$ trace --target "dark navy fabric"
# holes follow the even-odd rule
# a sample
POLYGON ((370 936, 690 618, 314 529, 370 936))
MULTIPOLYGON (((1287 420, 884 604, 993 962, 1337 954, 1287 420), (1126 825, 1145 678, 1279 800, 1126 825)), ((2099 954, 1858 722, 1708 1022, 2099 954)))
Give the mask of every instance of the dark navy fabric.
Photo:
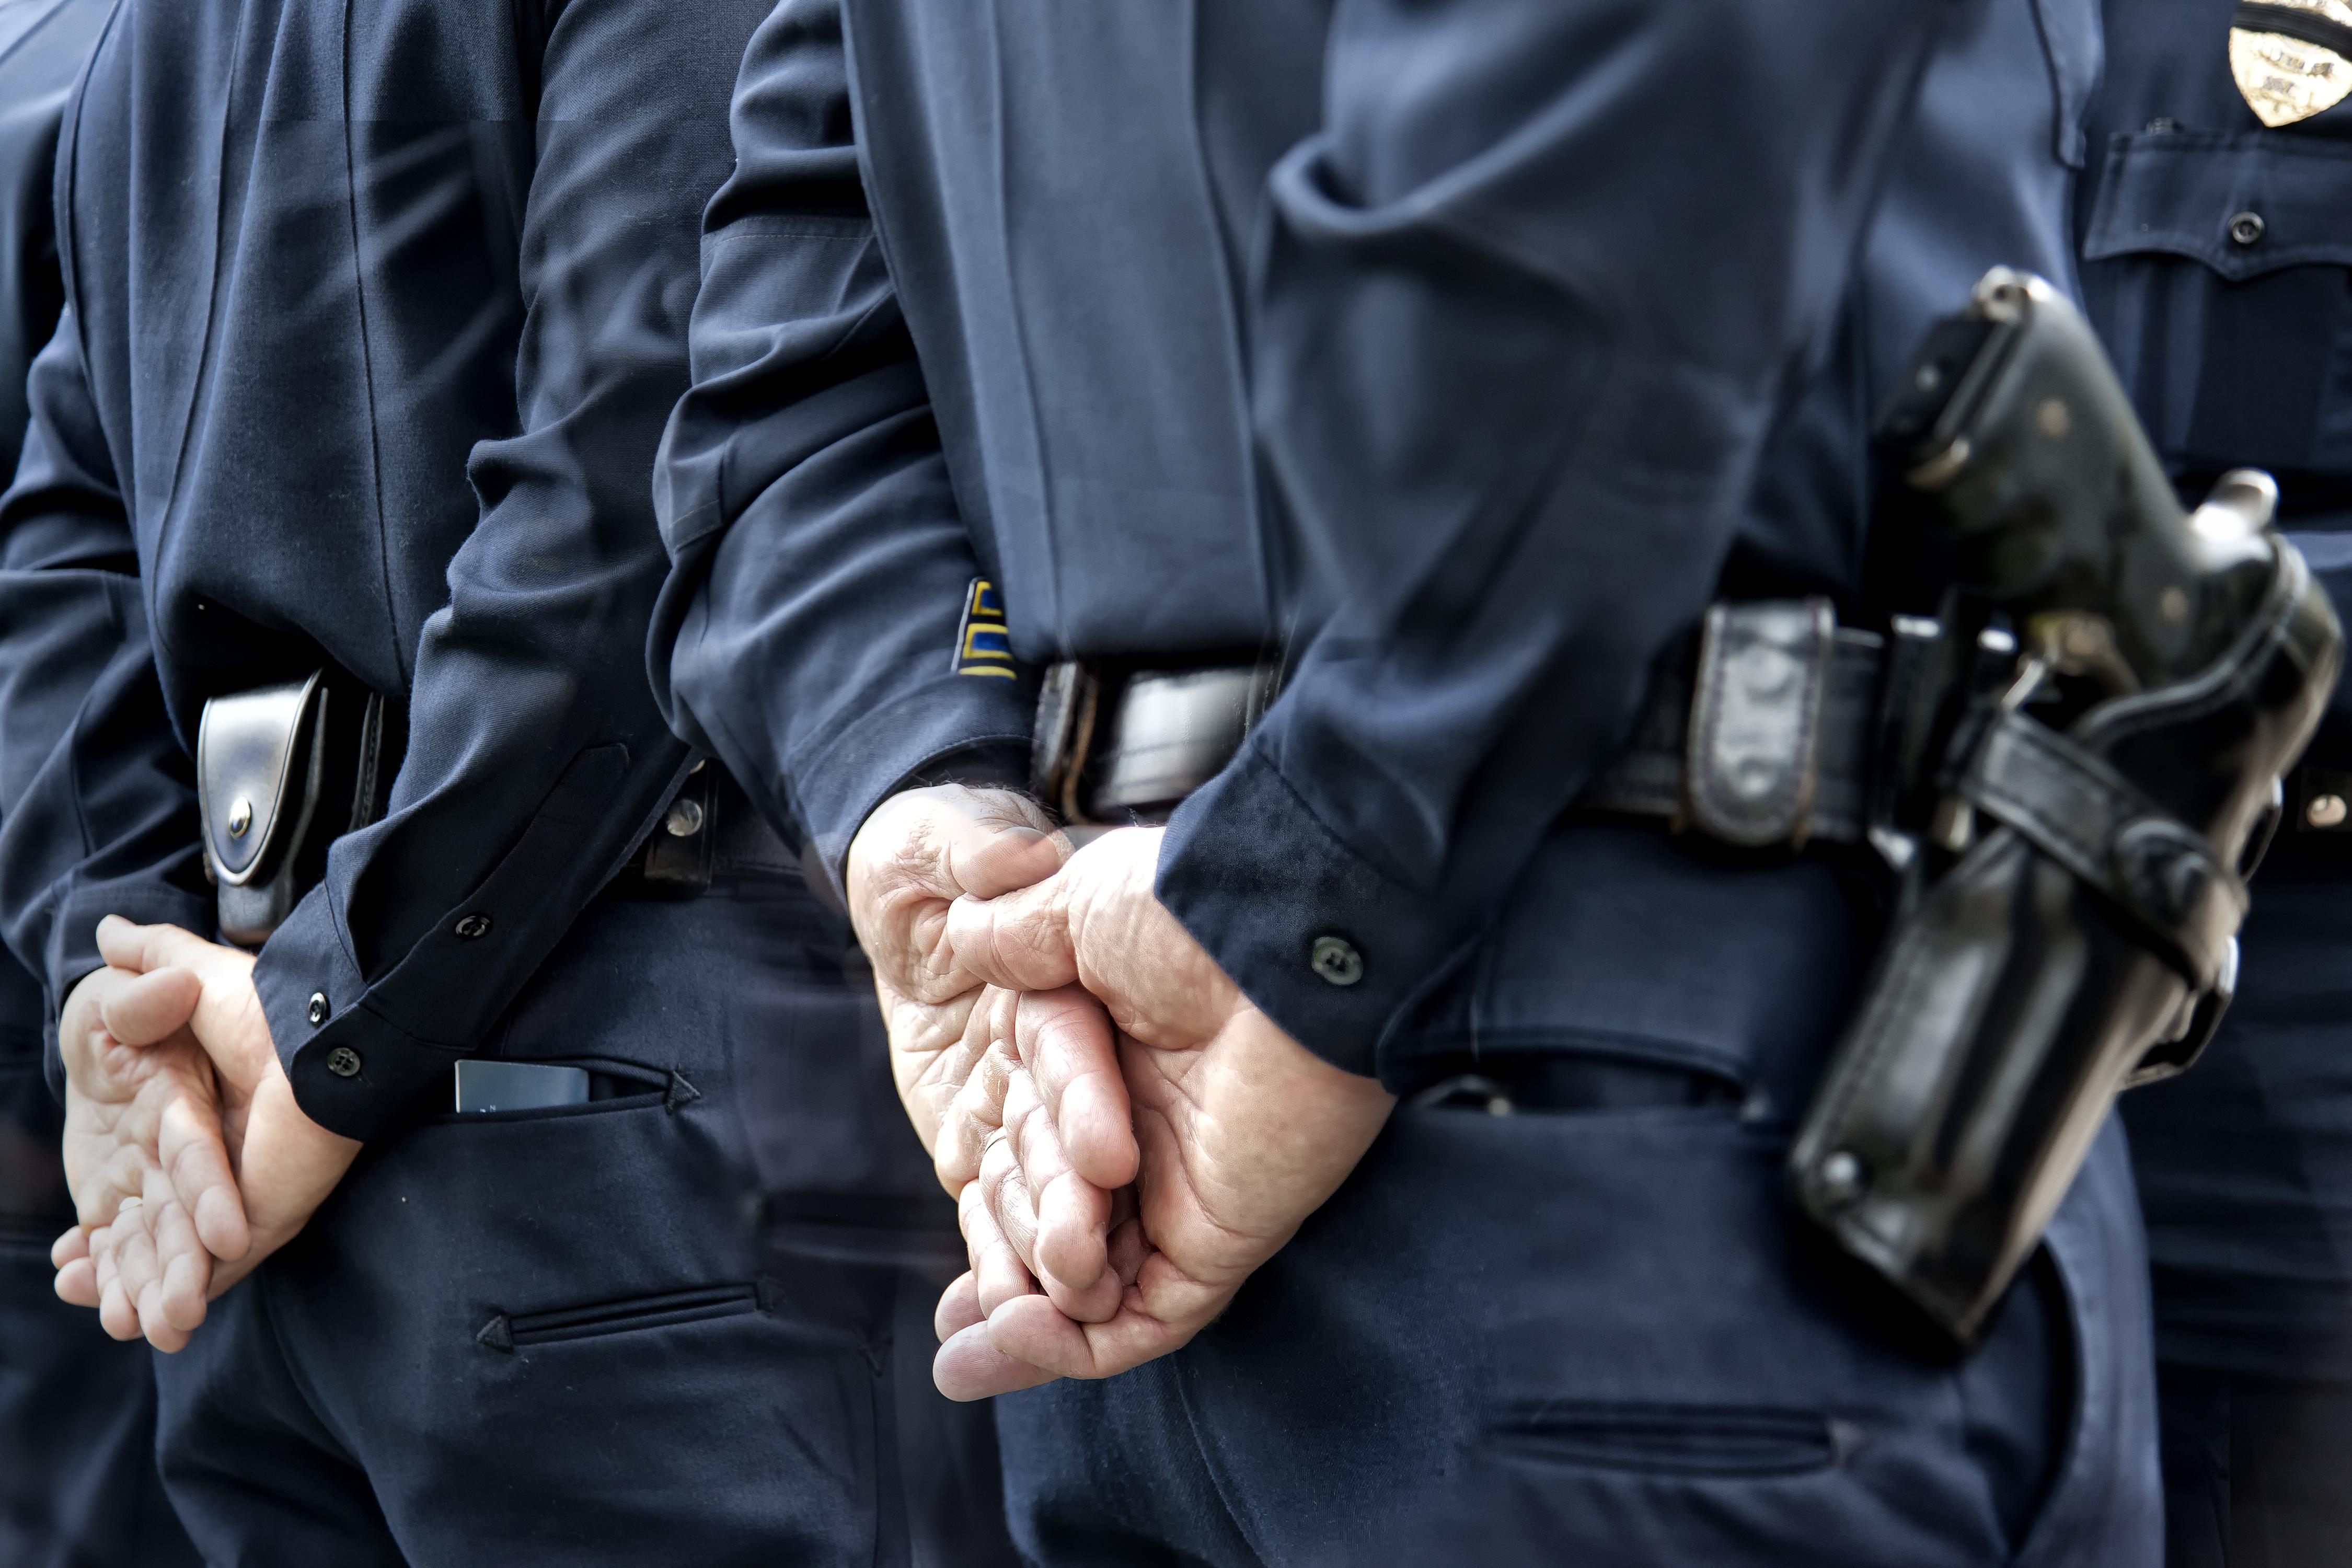
POLYGON ((642 0, 133 3, 117 12, 66 115, 58 199, 68 308, 30 375, 31 436, 0 520, 0 908, 50 1007, 96 962, 91 928, 108 911, 213 929, 189 777, 202 701, 332 660, 392 699, 408 735, 387 821, 335 845, 329 878, 261 952, 255 980, 305 1110, 370 1146, 297 1243, 223 1299, 187 1352, 162 1362, 160 1421, 166 1484, 208 1559, 243 1563, 1008 1563, 991 1416, 929 1387, 929 1307, 961 1265, 952 1215, 891 1090, 870 984, 845 921, 793 877, 735 879, 683 904, 596 896, 690 763, 645 687, 645 623, 666 566, 646 482, 663 418, 683 387, 699 209, 728 167, 724 106, 757 5, 652 6, 642 0), (448 1111, 454 1058, 470 1051, 589 1065, 598 1098, 566 1113, 457 1120, 448 1111), (348 1081, 320 1065, 331 1046, 362 1059, 348 1081))
POLYGON ((48 1247, 70 1215, 35 1235, 13 1231, 0 1219, 0 1561, 18 1568, 189 1568, 199 1562, 159 1481, 154 1452, 156 1390, 147 1347, 118 1343, 106 1335, 92 1312, 57 1300, 48 1247))
POLYGON ((1000 1400, 1015 1535, 1047 1564, 1400 1561, 2152 1564, 2160 1547, 2145 1260, 2119 1135, 2106 1136, 1982 1357, 1937 1356, 1801 1229, 1782 1200, 1779 1162, 1875 939, 1867 908, 1825 863, 1742 859, 1644 829, 1561 823, 1561 809, 1628 719, 1650 660, 1717 592, 1822 592, 1867 610, 1868 413, 1924 326, 2000 261, 2072 283, 2069 203, 2100 46, 2095 8, 2078 0, 1843 7, 1318 4, 1086 8, 787 0, 752 40, 733 110, 738 170, 711 204, 691 340, 696 384, 667 433, 656 492, 676 566, 656 615, 650 662, 676 723, 721 753, 835 861, 874 799, 950 759, 999 767, 1030 721, 1024 685, 951 673, 964 584, 998 583, 1022 657, 1205 658, 1283 647, 1292 681, 1238 762, 1176 817, 1160 891, 1257 1002, 1314 1049, 1412 1092, 1464 1068, 1550 1088, 1512 1117, 1408 1109, 1330 1204, 1188 1349, 1122 1377, 1000 1400), (1307 942, 1328 930, 1360 944, 1366 977, 1342 992, 1308 974, 1307 942))
POLYGON ((941 1200, 911 1137, 873 1137, 874 1108, 898 1115, 871 1010, 844 982, 859 976, 840 921, 795 880, 744 878, 688 903, 599 899, 525 989, 487 1050, 501 1059, 579 1065, 595 1073, 596 1099, 557 1110, 461 1115, 438 1108, 372 1146, 299 1238, 220 1300, 187 1350, 160 1362, 162 1458, 173 1496, 208 1561, 255 1565, 543 1565, 1010 1564, 986 1406, 951 1407, 929 1386, 930 1305, 961 1264, 953 1232, 934 1223, 941 1200))
MULTIPOLYGON (((113 1342, 90 1313, 58 1300, 48 1247, 73 1219, 58 1147, 63 1114, 42 1073, 42 993, 35 977, 0 949, 0 1561, 24 1568, 168 1568, 196 1560, 164 1497, 153 1459, 154 1392, 147 1347, 113 1342)), ((0 476, 14 472, 26 420, 24 390, 27 362, 52 331, 63 302, 51 203, 58 126, 71 85, 113 0, 15 0, 0 6, 0 476)), ((0 782, 10 773, 10 760, 0 752, 0 782)))
POLYGON ((649 824, 688 760, 644 689, 641 628, 664 567, 645 481, 663 416, 685 384, 682 327, 694 284, 695 215, 728 165, 720 99, 758 7, 649 8, 626 3, 344 5, 289 0, 260 6, 131 4, 119 12, 67 117, 58 208, 70 310, 33 374, 33 427, 20 479, 0 510, 0 659, 19 668, 86 635, 74 622, 93 602, 135 598, 145 614, 58 738, 49 714, 0 709, 10 746, 38 745, 0 839, 0 898, 10 942, 58 998, 96 963, 92 929, 108 911, 209 927, 188 763, 204 700, 336 662, 405 712, 408 747, 385 821, 337 845, 327 879, 264 950, 256 981, 299 1099, 317 1121, 365 1138, 471 1048, 649 824), (356 1078, 329 1075, 323 1058, 342 1046, 361 1058, 356 1078), (490 919, 478 941, 454 934, 466 914, 490 919))

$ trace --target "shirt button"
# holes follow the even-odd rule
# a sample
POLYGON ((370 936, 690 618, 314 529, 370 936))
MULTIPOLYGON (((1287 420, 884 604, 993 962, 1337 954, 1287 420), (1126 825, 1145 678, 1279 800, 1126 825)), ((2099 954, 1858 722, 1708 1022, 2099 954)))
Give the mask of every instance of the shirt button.
POLYGON ((2241 247, 2252 247, 2263 238, 2266 230, 2265 221, 2257 214, 2250 210, 2240 212, 2230 219, 2227 231, 2231 241, 2241 247))
POLYGON ((338 1047, 330 1051, 326 1059, 327 1068, 336 1076, 347 1079, 357 1076, 362 1069, 362 1063, 359 1053, 348 1047, 338 1047))
POLYGON ((308 1017, 310 1024, 315 1026, 322 1025, 331 1014, 328 1000, 322 992, 311 994, 308 1005, 308 1017))
POLYGON ((1330 984, 1342 987, 1353 985, 1362 978, 1363 963, 1361 955, 1352 944, 1337 936, 1326 935, 1317 939, 1312 946, 1310 963, 1315 973, 1330 984))
POLYGON ((478 912, 466 915, 457 921, 453 928, 457 935, 465 939, 477 939, 488 934, 492 927, 491 918, 485 914, 478 912))
POLYGON ((2332 794, 2321 794, 2311 798, 2306 806, 2305 818, 2311 826, 2321 829, 2330 829, 2342 826, 2352 812, 2343 796, 2332 794))
POLYGON ((691 799, 681 798, 672 803, 666 815, 665 828, 669 835, 681 838, 693 837, 701 830, 705 820, 704 811, 699 803, 691 799))

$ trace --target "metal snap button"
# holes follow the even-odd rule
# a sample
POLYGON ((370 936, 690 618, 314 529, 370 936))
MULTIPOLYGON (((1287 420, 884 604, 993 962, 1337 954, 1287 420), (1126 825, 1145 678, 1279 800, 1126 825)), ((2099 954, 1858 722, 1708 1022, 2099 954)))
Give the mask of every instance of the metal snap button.
POLYGON ((329 1071, 339 1077, 348 1079, 357 1076, 362 1070, 362 1062, 359 1053, 348 1047, 337 1047, 329 1052, 326 1062, 329 1071))
POLYGON ((330 1014, 329 1003, 323 993, 313 993, 309 1000, 308 1014, 309 1022, 314 1026, 321 1025, 326 1021, 330 1014))
POLYGON ((2229 220, 2227 232, 2231 241, 2241 247, 2250 247, 2262 240, 2266 230, 2266 223, 2259 215, 2250 210, 2240 212, 2229 220))
POLYGON ((453 928, 456 934, 464 939, 477 939, 488 934, 492 928, 492 921, 488 915, 478 912, 467 914, 457 921, 453 928))
POLYGON ((2352 812, 2343 796, 2332 794, 2323 794, 2313 796, 2307 804, 2305 813, 2306 822, 2315 828, 2328 829, 2342 826, 2352 812))
POLYGON ((1342 987, 1353 985, 1362 978, 1363 958, 1354 946, 1341 938, 1327 935, 1317 939, 1312 946, 1310 963, 1315 973, 1330 984, 1342 987))
POLYGON ((704 826, 705 814, 699 803, 688 797, 672 802, 665 817, 665 829, 671 836, 683 838, 697 835, 704 826))
POLYGON ((232 837, 241 837, 250 829, 253 818, 252 805, 248 799, 239 797, 232 803, 226 821, 227 830, 232 837))
POLYGON ((1831 1153, 1819 1167, 1817 1182, 1819 1193, 1824 1201, 1835 1206, 1844 1207, 1859 1200, 1867 1189, 1867 1171, 1860 1158, 1850 1151, 1839 1150, 1831 1153))

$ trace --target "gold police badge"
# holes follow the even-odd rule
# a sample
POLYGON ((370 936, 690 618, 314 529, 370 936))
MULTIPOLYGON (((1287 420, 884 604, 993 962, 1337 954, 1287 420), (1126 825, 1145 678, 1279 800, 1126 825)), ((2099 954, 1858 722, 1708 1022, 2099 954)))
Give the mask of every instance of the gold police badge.
POLYGON ((2229 41, 2232 75, 2246 101, 2266 126, 2276 128, 2300 121, 2330 109, 2352 92, 2352 0, 2263 0, 2236 5, 2229 41))

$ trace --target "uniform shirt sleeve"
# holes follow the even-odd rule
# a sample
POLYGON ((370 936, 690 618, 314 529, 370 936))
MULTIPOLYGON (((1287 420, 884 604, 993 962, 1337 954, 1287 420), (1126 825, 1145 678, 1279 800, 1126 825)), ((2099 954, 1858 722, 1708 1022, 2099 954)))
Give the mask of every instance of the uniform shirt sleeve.
POLYGON ((1943 0, 1340 0, 1328 53, 1325 126, 1272 174, 1270 237, 1254 281, 1254 415, 1262 452, 1316 591, 1334 606, 1294 659, 1294 678, 1234 764, 1177 814, 1162 852, 1160 895, 1259 1005, 1311 1050, 1351 1071, 1375 1073, 1381 1035, 1475 936, 1542 836, 1629 726, 1654 657, 1698 618, 1721 566, 1776 411, 1827 339, 1878 180, 1946 9, 1943 0))
POLYGON ((737 168, 707 213, 702 287, 691 330, 694 384, 669 426, 656 481, 673 566, 649 647, 653 679, 678 731, 720 756, 775 820, 794 819, 836 880, 852 836, 878 800, 907 782, 949 778, 1013 784, 1025 776, 1032 695, 1021 679, 958 673, 957 637, 968 585, 982 575, 953 495, 928 393, 860 181, 836 0, 787 0, 752 38, 731 112, 737 168))
POLYGON ((743 41, 764 7, 752 0, 572 0, 550 21, 542 59, 538 146, 520 241, 526 317, 516 372, 520 435, 477 447, 468 468, 482 517, 449 568, 450 603, 425 624, 411 691, 407 750, 384 821, 336 843, 327 877, 264 947, 254 978, 301 1108, 325 1127, 361 1139, 382 1131, 459 1055, 471 1050, 646 830, 690 763, 647 690, 642 658, 653 602, 667 568, 646 484, 664 419, 686 384, 685 323, 695 289, 698 210, 728 168, 724 108, 743 41))
POLYGON ((201 868, 192 769, 166 713, 142 606, 132 534, 85 371, 78 319, 68 308, 26 383, 31 416, 16 480, 0 499, 0 919, 8 944, 42 984, 52 1067, 58 1007, 76 982, 101 965, 94 929, 107 913, 212 932, 214 902, 201 868))

